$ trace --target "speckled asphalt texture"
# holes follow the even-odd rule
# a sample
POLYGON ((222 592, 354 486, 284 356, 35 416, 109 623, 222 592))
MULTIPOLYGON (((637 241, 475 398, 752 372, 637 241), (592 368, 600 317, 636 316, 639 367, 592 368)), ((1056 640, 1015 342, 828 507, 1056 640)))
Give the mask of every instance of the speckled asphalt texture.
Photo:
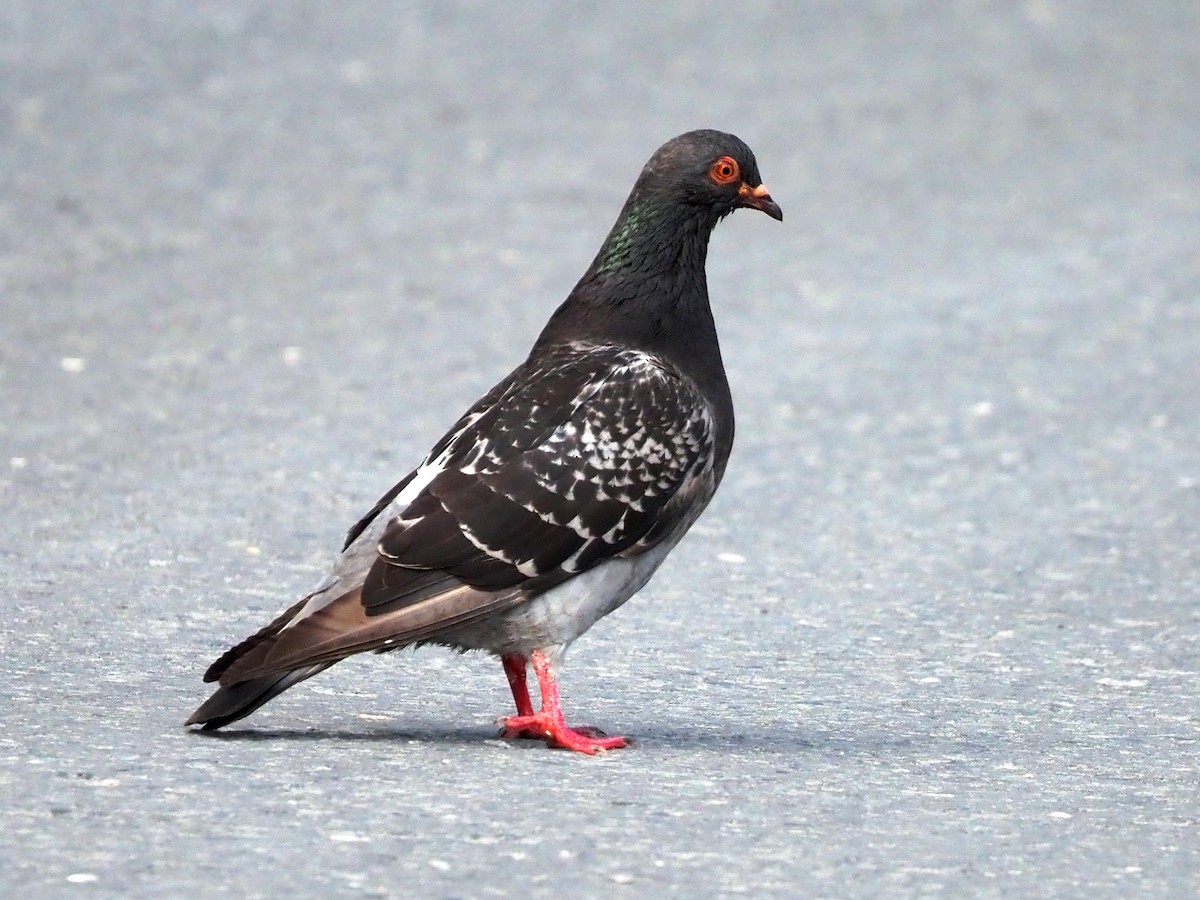
POLYGON ((1178 2, 591 4, 538 14, 512 4, 10 3, 0 6, 0 875, 8 897, 551 896, 1193 896, 1200 888, 1200 5, 1178 2), (586 267, 646 156, 669 135, 716 126, 748 140, 786 222, 742 212, 720 226, 710 252, 709 283, 739 414, 738 445, 718 499, 648 588, 575 645, 562 681, 571 716, 635 738, 636 748, 594 759, 496 740, 493 720, 511 704, 499 663, 432 650, 347 661, 218 737, 185 732, 206 664, 318 580, 347 526, 418 459, 452 419, 523 356, 541 324, 586 267))

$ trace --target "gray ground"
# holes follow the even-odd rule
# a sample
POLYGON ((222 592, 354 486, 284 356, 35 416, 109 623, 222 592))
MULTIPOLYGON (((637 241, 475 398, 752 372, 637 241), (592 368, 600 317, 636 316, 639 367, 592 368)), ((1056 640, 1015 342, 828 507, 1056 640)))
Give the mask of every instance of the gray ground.
POLYGON ((762 893, 777 895, 1192 896, 1200 887, 1200 613, 1200 5, 1178 2, 699 4, 597 4, 552 16, 482 5, 196 3, 50 4, 8 1, 0 9, 0 690, 0 875, 12 896, 621 896, 762 893), (493 720, 510 706, 499 664, 432 651, 348 661, 219 738, 184 732, 207 663, 317 580, 345 530, 478 394, 513 366, 594 253, 643 161, 664 138, 699 125, 735 130, 753 146, 786 223, 743 212, 721 226, 710 254, 710 284, 740 415, 738 446, 717 502, 647 590, 576 645, 562 685, 574 717, 636 738, 636 749, 593 759, 495 740, 493 720))

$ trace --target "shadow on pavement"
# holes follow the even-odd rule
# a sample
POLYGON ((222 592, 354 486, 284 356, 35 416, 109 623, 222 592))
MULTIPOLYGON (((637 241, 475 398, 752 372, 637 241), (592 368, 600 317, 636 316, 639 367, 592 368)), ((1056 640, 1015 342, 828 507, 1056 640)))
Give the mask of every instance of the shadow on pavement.
MULTIPOLYGON (((905 755, 915 752, 928 752, 928 745, 937 740, 910 734, 880 733, 855 734, 819 732, 799 726, 773 725, 749 732, 732 732, 726 729, 706 727, 650 726, 627 731, 617 729, 609 733, 621 734, 631 741, 631 750, 652 752, 675 751, 727 752, 742 755, 755 752, 790 754, 800 752, 854 756, 874 754, 905 755)), ((339 741, 359 743, 419 742, 434 745, 475 745, 499 741, 497 730, 476 727, 450 728, 417 725, 412 727, 365 730, 339 729, 251 729, 208 731, 192 730, 193 735, 208 740, 238 742, 306 742, 339 741)), ((523 739, 503 742, 506 746, 535 749, 542 745, 536 740, 523 739)))

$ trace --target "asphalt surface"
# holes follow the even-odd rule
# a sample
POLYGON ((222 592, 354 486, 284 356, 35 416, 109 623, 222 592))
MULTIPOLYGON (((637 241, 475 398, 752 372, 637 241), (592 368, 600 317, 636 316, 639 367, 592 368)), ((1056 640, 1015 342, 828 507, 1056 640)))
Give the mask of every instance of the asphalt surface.
POLYGON ((591 4, 539 15, 514 5, 185 3, 51 4, 9 1, 0 12, 0 877, 19 897, 306 896, 1194 896, 1200 888, 1200 5, 1178 2, 591 4), (215 738, 184 731, 206 664, 317 581, 349 524, 417 460, 456 415, 515 364, 589 261, 644 160, 666 137, 694 127, 723 127, 748 140, 786 222, 742 212, 721 225, 710 252, 709 281, 739 415, 738 445, 717 501, 644 592, 575 645, 562 681, 572 719, 633 737, 636 748, 594 759, 496 740, 493 722, 511 703, 497 662, 430 650, 348 661, 215 738))

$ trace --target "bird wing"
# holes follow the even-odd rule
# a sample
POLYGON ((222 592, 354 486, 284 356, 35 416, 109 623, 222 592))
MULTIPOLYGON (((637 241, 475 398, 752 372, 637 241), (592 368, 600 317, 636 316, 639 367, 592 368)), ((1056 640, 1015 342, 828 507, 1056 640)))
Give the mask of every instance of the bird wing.
POLYGON ((711 409, 693 382, 663 360, 642 352, 606 346, 567 345, 525 363, 477 404, 435 446, 420 468, 394 488, 350 533, 348 546, 413 482, 424 485, 384 528, 376 557, 361 585, 275 633, 220 675, 223 684, 371 649, 386 649, 441 634, 479 617, 511 607, 615 555, 638 555, 689 524, 714 490, 715 433, 711 409))
POLYGON ((684 485, 713 469, 714 441, 711 411, 695 386, 667 364, 644 353, 607 347, 573 348, 547 358, 469 422, 445 448, 439 472, 403 512, 389 523, 379 544, 379 556, 364 581, 362 601, 366 609, 385 611, 404 601, 408 582, 436 571, 481 591, 499 591, 519 586, 534 589, 584 571, 610 556, 649 549, 686 513, 670 502, 684 485), (653 529, 658 537, 637 547, 653 529))

